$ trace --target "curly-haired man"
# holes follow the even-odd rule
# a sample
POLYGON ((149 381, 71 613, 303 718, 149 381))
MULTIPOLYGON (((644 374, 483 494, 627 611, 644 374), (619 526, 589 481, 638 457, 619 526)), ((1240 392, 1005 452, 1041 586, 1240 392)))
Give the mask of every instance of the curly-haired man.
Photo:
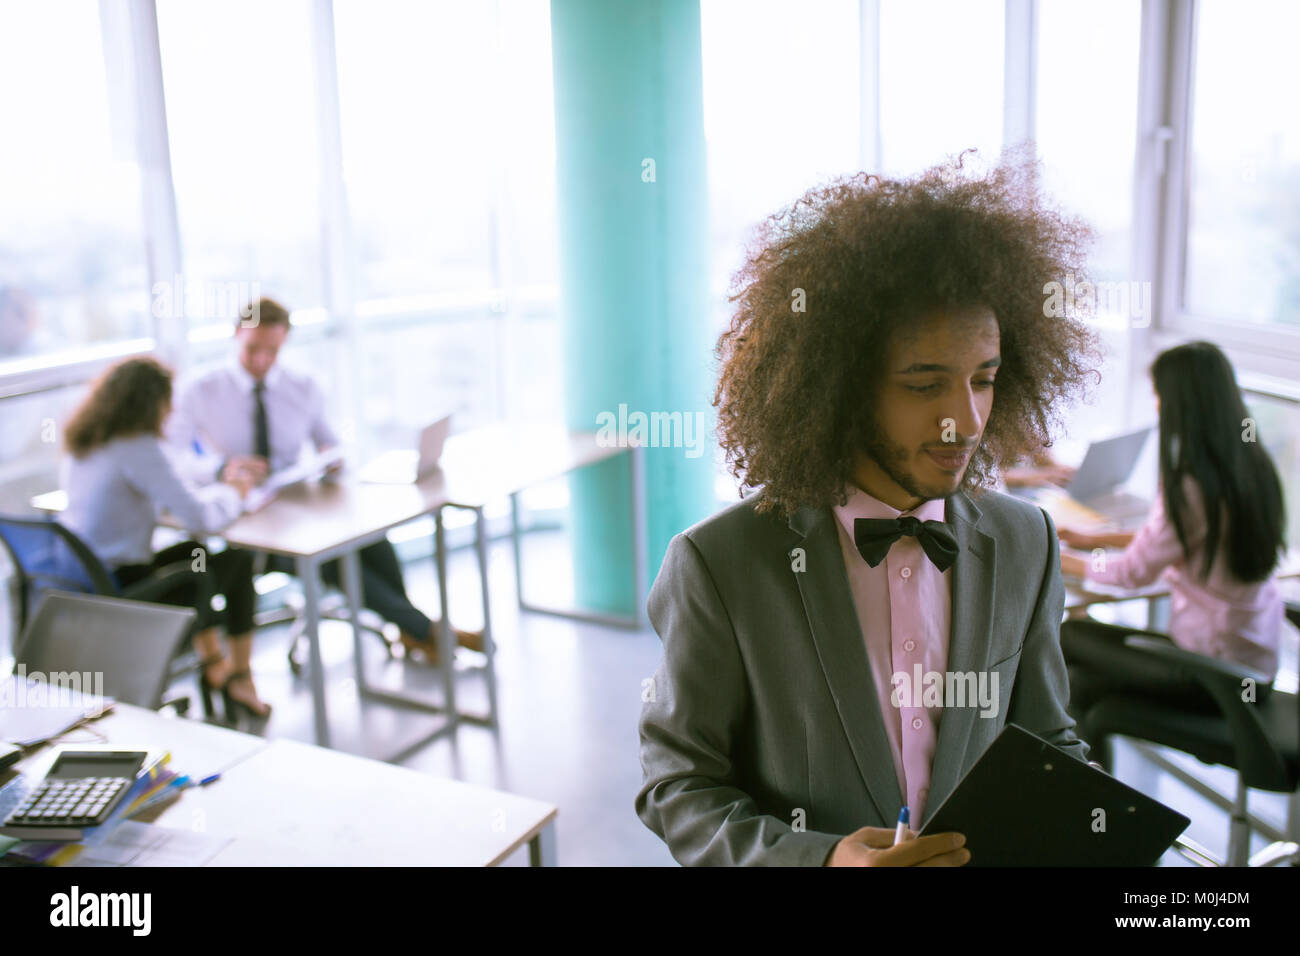
POLYGON ((957 161, 903 181, 860 176, 817 189, 765 223, 737 278, 736 313, 719 343, 719 435, 737 478, 759 492, 674 537, 649 598, 649 612, 665 651, 640 723, 643 784, 635 804, 641 818, 684 864, 959 865, 971 858, 960 834, 938 834, 891 845, 902 805, 918 830, 1009 720, 1084 759, 1087 751, 1064 708, 1068 691, 1059 643, 1063 596, 1056 531, 1046 514, 1031 504, 986 490, 1002 467, 1049 444, 1058 404, 1081 389, 1098 357, 1095 339, 1077 318, 1045 315, 1043 286, 1081 268, 1087 227, 1046 207, 1035 187, 1035 165, 1009 160, 979 175, 957 161))

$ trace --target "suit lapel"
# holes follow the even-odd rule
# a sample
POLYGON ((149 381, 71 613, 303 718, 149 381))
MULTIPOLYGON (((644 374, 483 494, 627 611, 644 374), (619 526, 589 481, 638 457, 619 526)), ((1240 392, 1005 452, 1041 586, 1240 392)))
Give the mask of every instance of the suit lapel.
MULTIPOLYGON (((958 556, 953 567, 950 636, 947 670, 951 672, 979 672, 987 669, 991 647, 991 629, 995 614, 996 579, 995 540, 977 528, 981 512, 964 493, 958 492, 947 500, 946 518, 958 540, 958 556)), ((978 756, 967 753, 977 707, 945 708, 940 724, 925 815, 929 818, 950 794, 968 767, 967 762, 978 756)))
POLYGON ((859 623, 849 586, 833 512, 828 509, 808 509, 798 511, 790 518, 790 527, 803 537, 807 571, 795 574, 805 611, 821 665, 862 778, 882 819, 889 821, 903 802, 859 623))

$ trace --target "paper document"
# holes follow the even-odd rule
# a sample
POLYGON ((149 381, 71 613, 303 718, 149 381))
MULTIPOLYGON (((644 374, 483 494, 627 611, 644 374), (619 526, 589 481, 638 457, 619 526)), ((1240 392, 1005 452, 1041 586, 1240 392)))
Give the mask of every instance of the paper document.
MULTIPOLYGON (((26 748, 57 737, 87 718, 98 716, 113 705, 111 699, 85 693, 64 683, 53 684, 15 675, 0 679, 0 740, 26 748)), ((80 679, 83 675, 70 673, 50 676, 80 679)))
POLYGON ((51 853, 49 844, 25 843, 10 850, 18 858, 57 866, 70 865, 86 867, 155 866, 185 867, 206 865, 233 841, 233 837, 215 835, 188 829, 176 829, 134 821, 126 821, 116 828, 106 840, 95 846, 77 844, 58 847, 51 853))
POLYGON ((247 513, 259 510, 272 500, 281 489, 319 476, 330 467, 342 460, 343 452, 341 447, 337 446, 322 453, 311 455, 292 466, 273 473, 260 485, 252 489, 244 499, 244 508, 247 513))

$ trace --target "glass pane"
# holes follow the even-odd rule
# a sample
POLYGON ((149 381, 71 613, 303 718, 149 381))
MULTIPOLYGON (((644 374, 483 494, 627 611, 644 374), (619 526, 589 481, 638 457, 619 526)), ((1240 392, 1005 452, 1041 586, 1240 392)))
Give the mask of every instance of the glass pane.
POLYGON ((301 0, 263 3, 252 0, 226 0, 218 5, 158 0, 158 17, 167 113, 184 267, 180 288, 173 291, 174 309, 183 308, 191 328, 234 321, 231 304, 246 292, 273 296, 294 310, 323 304, 318 127, 309 7, 301 0))
POLYGON ((834 176, 850 174, 859 169, 859 15, 856 0, 823 0, 794 4, 781 0, 704 0, 701 6, 705 128, 708 154, 712 272, 715 286, 723 287, 742 262, 745 243, 753 226, 813 186, 834 176))
POLYGON ((916 173, 970 147, 977 148, 985 161, 994 162, 1001 151, 1004 53, 1004 2, 993 0, 882 0, 880 33, 881 143, 884 171, 892 176, 916 173))
MULTIPOLYGON (((497 108, 500 85, 508 86, 507 104, 522 80, 513 70, 503 74, 498 60, 495 5, 440 2, 365 3, 358 0, 340 0, 334 4, 345 171, 358 264, 356 294, 360 300, 493 287, 492 250, 495 186, 504 154, 519 144, 503 142, 510 124, 497 108)), ((553 165, 553 149, 545 162, 553 165)))
POLYGON ((132 117, 113 113, 111 104, 124 104, 126 99, 110 95, 97 4, 0 4, 0 126, 5 145, 0 150, 0 371, 57 361, 57 354, 73 348, 151 336, 149 281, 142 231, 140 180, 131 138, 132 117))
POLYGON ((1097 232, 1089 263, 1095 279, 1116 283, 1136 278, 1130 275, 1132 194, 1136 140, 1140 6, 1127 0, 1056 0, 1038 5, 1037 147, 1044 164, 1044 190, 1070 212, 1083 217, 1097 232), (1080 70, 1079 63, 1106 63, 1103 70, 1080 70))
POLYGON ((1294 52, 1294 38, 1300 30, 1300 5, 1253 0, 1205 0, 1197 5, 1198 16, 1189 159, 1187 249, 1184 279, 1184 307, 1190 312, 1223 319, 1300 327, 1300 150, 1300 112, 1295 108, 1294 93, 1300 86, 1300 60, 1294 52))

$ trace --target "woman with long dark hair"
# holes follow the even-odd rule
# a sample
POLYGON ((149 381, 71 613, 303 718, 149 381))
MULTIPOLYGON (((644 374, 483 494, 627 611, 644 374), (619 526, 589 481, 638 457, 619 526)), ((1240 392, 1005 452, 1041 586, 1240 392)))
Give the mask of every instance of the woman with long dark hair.
POLYGON ((62 484, 69 498, 62 521, 85 541, 123 587, 133 584, 172 564, 189 563, 194 574, 161 600, 196 609, 198 629, 193 643, 203 662, 204 709, 211 715, 211 693, 221 691, 230 718, 239 707, 260 718, 271 711, 258 697, 250 671, 254 600, 252 552, 230 549, 214 554, 193 539, 154 553, 151 542, 159 511, 166 509, 192 534, 204 535, 218 532, 240 515, 252 480, 239 475, 206 489, 191 489, 178 475, 164 449, 162 429, 171 409, 172 373, 153 358, 142 357, 118 362, 100 377, 65 426, 64 437, 69 456, 63 463, 62 484), (231 659, 222 655, 212 596, 223 595, 231 659))
MULTIPOLYGON (((1061 529, 1061 544, 1084 550, 1124 546, 1123 555, 1107 557, 1100 565, 1076 555, 1062 553, 1062 570, 1093 582, 1129 588, 1145 586, 1162 574, 1172 593, 1168 637, 1184 649, 1244 665, 1271 681, 1277 671, 1277 650, 1283 619, 1283 603, 1272 574, 1284 549, 1285 510, 1281 480, 1248 415, 1229 360, 1214 344, 1197 341, 1160 353, 1150 370, 1158 401, 1160 492, 1145 525, 1135 534, 1090 534, 1061 529)), ((1208 696, 1194 685, 1150 673, 1150 657, 1133 651, 1122 670, 1115 668, 1125 649, 1112 646, 1133 631, 1087 620, 1069 622, 1062 632, 1062 646, 1071 668, 1071 712, 1080 717, 1098 697, 1128 686, 1189 706, 1212 710, 1208 696), (1111 644, 1096 657, 1097 641, 1111 644), (1100 659, 1110 662, 1103 673, 1095 667, 1100 659)))

